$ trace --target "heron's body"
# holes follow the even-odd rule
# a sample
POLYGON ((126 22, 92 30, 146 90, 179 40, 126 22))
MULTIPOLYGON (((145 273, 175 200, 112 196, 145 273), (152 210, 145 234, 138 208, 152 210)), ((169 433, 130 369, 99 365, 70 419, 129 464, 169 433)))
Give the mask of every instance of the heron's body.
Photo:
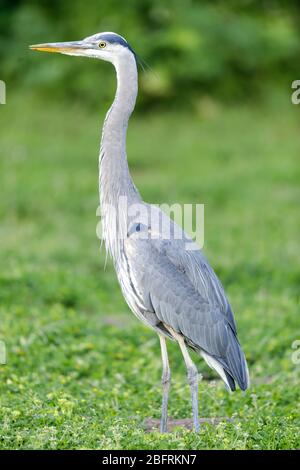
POLYGON ((70 43, 69 50, 65 44, 55 44, 34 46, 35 49, 45 50, 56 49, 61 52, 73 55, 86 55, 111 61, 115 66, 117 74, 117 91, 114 102, 107 114, 103 128, 99 163, 100 171, 99 188, 104 240, 108 251, 112 257, 123 294, 130 308, 137 317, 159 334, 162 349, 163 369, 163 404, 161 430, 166 432, 167 422, 167 405, 170 380, 170 373, 165 342, 166 336, 179 342, 187 367, 189 382, 191 386, 194 422, 196 431, 199 427, 197 399, 197 371, 188 354, 186 345, 200 353, 209 365, 219 373, 229 389, 235 390, 235 381, 243 391, 248 387, 249 381, 246 360, 237 338, 236 327, 232 311, 221 284, 208 262, 200 250, 188 250, 187 246, 192 243, 191 239, 160 210, 143 202, 131 179, 126 156, 126 136, 128 121, 135 105, 138 87, 136 58, 131 48, 123 38, 113 33, 104 33, 88 38, 80 43, 70 43), (108 51, 110 55, 100 54, 94 46, 100 41, 108 51), (126 201, 126 210, 119 212, 120 200, 126 201), (171 228, 167 237, 162 227, 167 225, 171 228), (157 224, 152 227, 153 213, 157 224), (138 211, 131 211, 132 207, 138 207, 138 211))

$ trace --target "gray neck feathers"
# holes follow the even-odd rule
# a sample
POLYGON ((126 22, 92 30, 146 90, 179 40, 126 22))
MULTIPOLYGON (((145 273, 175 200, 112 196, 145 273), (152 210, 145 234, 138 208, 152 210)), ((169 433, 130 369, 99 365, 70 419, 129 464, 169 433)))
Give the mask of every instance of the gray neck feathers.
POLYGON ((127 227, 127 213, 119 210, 120 196, 123 201, 125 196, 128 205, 140 202, 141 200, 131 178, 129 171, 126 152, 126 137, 129 118, 134 108, 138 89, 136 61, 132 53, 118 59, 115 64, 117 76, 117 89, 114 101, 105 118, 102 134, 99 164, 100 169, 99 184, 100 199, 102 222, 102 234, 105 241, 106 248, 116 262, 120 257, 122 241, 126 235, 127 227))

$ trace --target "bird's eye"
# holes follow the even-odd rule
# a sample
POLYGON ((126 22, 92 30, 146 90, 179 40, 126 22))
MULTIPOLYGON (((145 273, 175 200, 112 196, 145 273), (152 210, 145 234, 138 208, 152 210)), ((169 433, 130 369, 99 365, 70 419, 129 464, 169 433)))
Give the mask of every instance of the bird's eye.
POLYGON ((106 42, 102 41, 99 43, 99 48, 105 48, 106 46, 106 42))

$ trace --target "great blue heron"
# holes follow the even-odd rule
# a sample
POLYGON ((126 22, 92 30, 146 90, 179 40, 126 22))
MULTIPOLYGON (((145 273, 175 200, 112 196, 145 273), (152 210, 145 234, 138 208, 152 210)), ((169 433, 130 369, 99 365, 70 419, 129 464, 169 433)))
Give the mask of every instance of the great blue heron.
POLYGON ((234 316, 219 280, 200 249, 187 250, 187 243, 191 243, 190 237, 165 214, 156 207, 143 202, 130 176, 126 153, 126 137, 128 121, 135 105, 138 88, 138 79, 136 54, 124 38, 112 32, 104 32, 86 38, 80 41, 32 45, 30 49, 101 59, 112 63, 116 69, 117 79, 117 89, 114 101, 107 114, 103 125, 99 163, 100 168, 99 189, 102 214, 103 232, 106 248, 112 257, 122 292, 130 308, 137 317, 158 333, 161 347, 162 363, 162 384, 163 394, 160 432, 167 432, 167 408, 171 376, 166 345, 166 337, 178 341, 187 369, 187 376, 191 391, 193 421, 195 431, 199 432, 198 403, 198 371, 189 354, 187 346, 201 355, 210 367, 216 370, 230 390, 235 390, 235 381, 243 391, 249 386, 249 376, 246 360, 238 340, 234 316), (122 197, 127 199, 127 209, 122 211, 116 219, 122 197), (159 220, 155 227, 151 223, 150 213, 155 213, 159 220), (141 209, 133 216, 129 209, 136 205, 141 209), (165 235, 162 226, 168 226, 172 229, 165 235))

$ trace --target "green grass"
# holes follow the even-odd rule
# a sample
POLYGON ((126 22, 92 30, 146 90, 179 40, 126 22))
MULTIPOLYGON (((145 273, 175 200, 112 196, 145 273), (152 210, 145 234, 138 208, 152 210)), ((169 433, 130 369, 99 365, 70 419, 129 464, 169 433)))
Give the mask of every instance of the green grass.
MULTIPOLYGON (((194 114, 159 113, 143 117, 135 116, 130 125, 128 152, 134 180, 148 202, 189 202, 205 204, 205 251, 225 287, 235 312, 240 339, 249 362, 253 387, 244 394, 239 392, 229 395, 221 382, 196 357, 199 370, 215 380, 202 380, 199 392, 200 415, 205 417, 230 416, 233 420, 216 426, 204 425, 199 435, 181 428, 167 435, 144 432, 143 423, 147 417, 159 418, 161 401, 160 380, 161 370, 159 344, 155 334, 137 321, 123 301, 111 263, 104 269, 105 255, 99 251, 100 242, 96 237, 98 196, 97 151, 102 114, 85 110, 83 104, 68 105, 54 100, 42 106, 42 102, 32 96, 8 96, 8 104, 1 107, 0 174, 1 193, 0 204, 0 337, 7 345, 7 364, 0 367, 0 448, 71 449, 77 448, 111 449, 283 449, 300 447, 299 392, 300 366, 292 363, 292 341, 300 339, 299 304, 300 269, 299 256, 299 228, 300 171, 299 110, 291 105, 288 98, 256 107, 248 105, 227 109, 205 101, 194 114)), ((173 375, 169 412, 173 418, 189 417, 191 413, 188 388, 181 356, 176 344, 170 344, 170 356, 173 375)))

